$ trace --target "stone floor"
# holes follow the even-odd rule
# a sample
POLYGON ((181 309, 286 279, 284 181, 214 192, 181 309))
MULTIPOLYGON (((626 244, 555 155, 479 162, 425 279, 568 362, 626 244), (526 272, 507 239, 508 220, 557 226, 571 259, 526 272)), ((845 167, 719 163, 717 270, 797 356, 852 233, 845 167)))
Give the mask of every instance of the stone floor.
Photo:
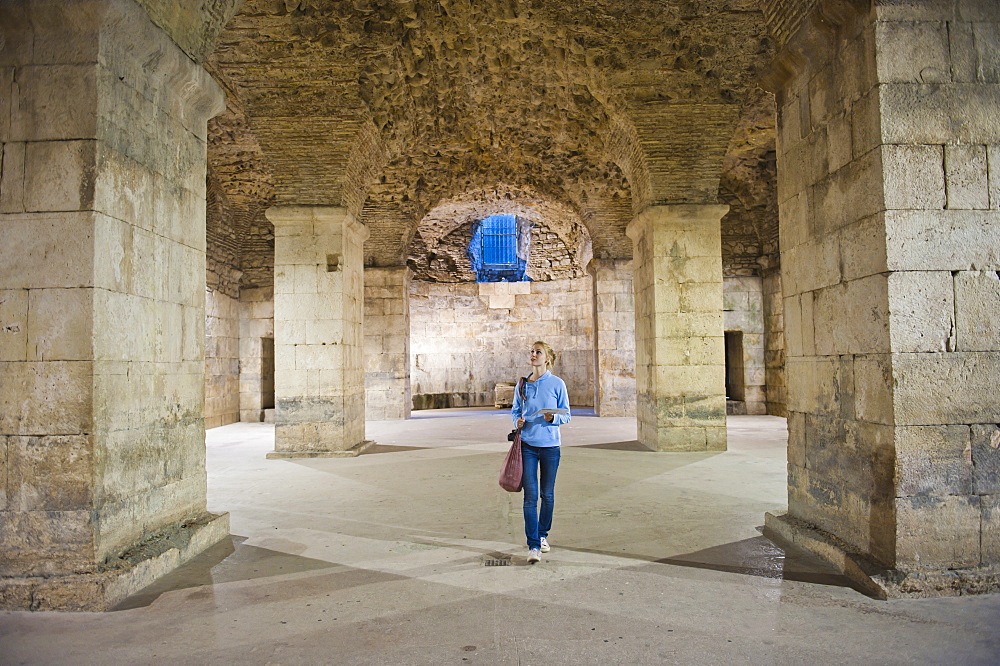
POLYGON ((417 411, 408 422, 370 422, 367 435, 379 445, 355 459, 265 460, 274 443, 272 424, 235 424, 208 431, 209 509, 230 512, 233 537, 110 613, 98 614, 0 612, 0 664, 596 664, 861 663, 1000 664, 1000 596, 877 602, 850 588, 843 579, 801 553, 784 552, 759 534, 764 512, 784 509, 785 421, 774 417, 731 416, 728 453, 649 453, 635 442, 635 419, 599 418, 580 410, 566 427, 551 551, 538 565, 526 565, 519 500, 496 485, 509 420, 494 410, 417 411))

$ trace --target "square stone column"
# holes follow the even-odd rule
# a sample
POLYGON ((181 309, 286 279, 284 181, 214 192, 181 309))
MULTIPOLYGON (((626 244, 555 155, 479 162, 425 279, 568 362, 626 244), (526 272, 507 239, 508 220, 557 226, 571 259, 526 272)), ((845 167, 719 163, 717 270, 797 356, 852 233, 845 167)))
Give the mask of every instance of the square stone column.
POLYGON ((48 610, 105 610, 228 534, 228 516, 207 513, 204 428, 206 120, 224 109, 222 92, 209 75, 186 56, 132 0, 30 1, 0 3, 3 45, 0 49, 0 136, 3 164, 0 182, 0 607, 48 610))
POLYGON ((1000 590, 1000 403, 1000 279, 1000 88, 994 64, 1000 37, 1000 6, 995 3, 839 3, 819 2, 781 53, 775 86, 779 107, 778 167, 782 278, 787 344, 789 513, 767 517, 767 529, 819 552, 881 596, 953 594, 1000 590))
POLYGON ((268 454, 268 458, 355 456, 365 447, 365 397, 363 317, 364 289, 363 245, 369 231, 344 208, 317 206, 275 206, 265 212, 275 229, 274 329, 275 333, 275 451, 268 454))
POLYGON ((721 240, 721 219, 729 207, 721 205, 662 205, 648 207, 629 224, 627 232, 634 244, 635 339, 638 440, 652 449, 662 451, 726 450, 726 419, 721 240))
POLYGON ((635 311, 632 272, 632 261, 625 259, 593 259, 587 266, 593 282, 595 346, 595 386, 594 409, 599 416, 636 416, 635 311))
POLYGON ((409 294, 411 271, 407 266, 365 268, 364 330, 365 352, 366 417, 370 420, 400 420, 410 417, 412 406, 410 376, 410 331, 409 294))

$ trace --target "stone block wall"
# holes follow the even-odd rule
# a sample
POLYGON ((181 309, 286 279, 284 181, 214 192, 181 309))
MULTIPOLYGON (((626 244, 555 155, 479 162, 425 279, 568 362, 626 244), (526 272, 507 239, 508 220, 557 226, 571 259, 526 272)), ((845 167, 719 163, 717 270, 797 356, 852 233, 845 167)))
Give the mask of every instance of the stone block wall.
MULTIPOLYGON (((0 581, 0 605, 48 608, 99 608, 114 600, 110 583, 79 579, 123 564, 117 557, 130 549, 144 562, 142 543, 207 518, 203 412, 205 392, 205 167, 207 118, 222 109, 222 91, 152 23, 140 7, 128 0, 69 3, 35 0, 0 5, 4 37, 0 52, 0 146, 3 167, 0 185, 0 424, 7 492, 0 508, 0 581)), ((114 589, 124 595, 132 583, 124 582, 114 589)))
POLYGON ((410 326, 409 307, 410 269, 403 267, 365 268, 364 329, 365 378, 366 390, 366 418, 370 420, 404 419, 409 416, 412 405, 410 386, 410 326))
POLYGON ((780 271, 766 267, 762 281, 762 297, 764 320, 764 332, 765 348, 764 352, 766 407, 766 414, 787 417, 787 393, 785 381, 785 335, 780 271))
POLYGON ((490 406, 494 404, 494 386, 501 382, 511 382, 529 373, 528 352, 533 341, 540 339, 550 343, 559 356, 554 372, 565 380, 573 406, 592 406, 594 393, 593 364, 594 353, 592 288, 590 277, 567 280, 540 282, 445 284, 413 281, 410 289, 411 345, 411 383, 415 407, 490 406))
POLYGON ((720 221, 727 207, 716 205, 649 206, 629 224, 628 234, 635 244, 633 253, 635 306, 636 398, 639 441, 655 450, 726 450, 725 355, 724 351, 722 267, 720 221))
POLYGON ((761 277, 728 277, 723 279, 723 291, 724 325, 725 331, 742 331, 743 357, 744 414, 767 414, 766 404, 765 375, 765 328, 763 312, 763 287, 761 277))
POLYGON ((369 232, 345 208, 324 206, 275 206, 267 210, 267 216, 275 225, 275 386, 276 392, 275 455, 324 454, 354 451, 364 440, 364 337, 362 328, 364 305, 364 275, 363 244, 369 232))
POLYGON ((273 288, 259 288, 241 289, 239 304, 240 311, 239 330, 239 400, 240 422, 260 422, 264 420, 263 410, 274 407, 274 303, 273 288))
POLYGON ((205 427, 212 428, 240 421, 240 369, 239 346, 240 335, 239 301, 217 291, 208 289, 206 293, 205 353, 206 371, 205 406, 205 427))
POLYGON ((595 410, 599 416, 636 416, 635 307, 632 260, 592 259, 588 265, 588 271, 592 277, 594 293, 593 297, 595 326, 595 410))
POLYGON ((997 384, 1000 362, 996 317, 1000 296, 1000 168, 1000 71, 996 56, 1000 43, 1000 4, 943 1, 930 3, 886 3, 842 13, 835 34, 826 15, 806 21, 808 50, 801 46, 779 98, 779 190, 789 413, 789 513, 889 567, 941 571, 1000 564, 995 538, 998 452, 994 433, 1000 418, 997 384))

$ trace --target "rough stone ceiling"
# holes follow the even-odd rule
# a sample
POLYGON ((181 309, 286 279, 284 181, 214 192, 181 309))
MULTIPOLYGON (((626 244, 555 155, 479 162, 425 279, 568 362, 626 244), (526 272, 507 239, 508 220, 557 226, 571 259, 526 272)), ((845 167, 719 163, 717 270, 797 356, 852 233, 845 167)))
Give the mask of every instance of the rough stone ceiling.
POLYGON ((222 33, 210 64, 232 88, 273 173, 276 202, 346 206, 370 228, 366 261, 376 265, 401 265, 420 221, 444 201, 472 209, 493 197, 507 213, 519 208, 571 210, 589 230, 595 257, 629 257, 632 247, 623 230, 635 211, 653 202, 715 202, 723 159, 746 95, 768 57, 769 45, 756 0, 599 0, 587 2, 554 0, 247 0, 222 33))

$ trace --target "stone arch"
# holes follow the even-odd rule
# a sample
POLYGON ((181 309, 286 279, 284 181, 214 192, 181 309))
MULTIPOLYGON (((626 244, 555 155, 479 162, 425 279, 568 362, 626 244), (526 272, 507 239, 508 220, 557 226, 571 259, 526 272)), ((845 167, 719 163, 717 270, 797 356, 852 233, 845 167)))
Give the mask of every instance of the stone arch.
MULTIPOLYGON (((501 186, 488 191, 479 190, 442 200, 429 211, 414 229, 408 261, 412 267, 423 266, 420 255, 414 252, 434 253, 439 243, 459 228, 470 227, 474 222, 494 214, 512 214, 534 226, 543 226, 547 233, 555 234, 559 243, 564 246, 577 270, 571 273, 576 277, 583 276, 592 254, 590 236, 581 216, 574 208, 564 203, 543 198, 528 190, 501 186)), ((544 279, 537 260, 532 265, 529 254, 529 278, 544 279)))

